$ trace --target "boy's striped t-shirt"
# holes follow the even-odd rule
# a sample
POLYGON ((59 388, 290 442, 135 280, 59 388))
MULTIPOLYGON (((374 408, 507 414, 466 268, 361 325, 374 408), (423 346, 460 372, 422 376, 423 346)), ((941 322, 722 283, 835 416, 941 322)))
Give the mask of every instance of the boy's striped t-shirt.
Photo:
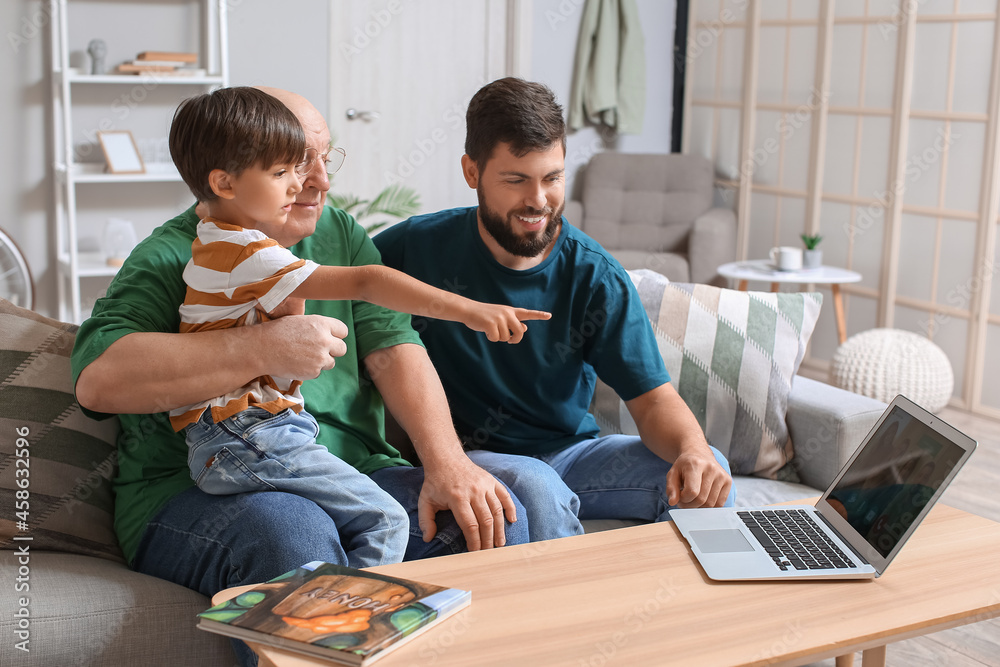
MULTIPOLYGON (((299 258, 274 240, 259 231, 206 218, 198 224, 196 240, 192 243, 192 256, 182 273, 187 289, 184 302, 179 309, 181 333, 205 331, 251 325, 270 320, 267 314, 283 302, 319 266, 314 262, 299 258)), ((178 431, 197 420, 206 409, 211 409, 214 422, 226 419, 251 406, 259 407, 275 414, 289 408, 299 411, 303 408, 300 380, 263 376, 234 391, 210 400, 170 411, 171 425, 178 431)), ((267 351, 247 350, 247 354, 259 354, 267 351)))

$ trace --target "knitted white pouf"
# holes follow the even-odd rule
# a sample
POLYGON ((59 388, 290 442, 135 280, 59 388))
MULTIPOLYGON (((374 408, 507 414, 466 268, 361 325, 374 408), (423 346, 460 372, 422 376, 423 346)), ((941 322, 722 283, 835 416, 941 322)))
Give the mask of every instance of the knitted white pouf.
POLYGON ((954 377, 950 361, 940 347, 923 336, 912 332, 894 329, 879 328, 858 333, 847 340, 837 349, 832 362, 831 374, 835 384, 844 389, 889 403, 897 394, 902 394, 932 412, 936 412, 946 405, 953 392, 954 377))

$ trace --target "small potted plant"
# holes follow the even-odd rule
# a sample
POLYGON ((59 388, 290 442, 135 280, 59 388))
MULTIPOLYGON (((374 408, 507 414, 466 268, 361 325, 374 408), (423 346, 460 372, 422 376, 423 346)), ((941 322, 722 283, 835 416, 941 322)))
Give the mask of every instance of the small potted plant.
POLYGON ((819 268, 822 264, 822 250, 817 248, 823 237, 818 234, 814 235, 802 234, 801 238, 806 248, 803 255, 803 269, 812 269, 819 268))

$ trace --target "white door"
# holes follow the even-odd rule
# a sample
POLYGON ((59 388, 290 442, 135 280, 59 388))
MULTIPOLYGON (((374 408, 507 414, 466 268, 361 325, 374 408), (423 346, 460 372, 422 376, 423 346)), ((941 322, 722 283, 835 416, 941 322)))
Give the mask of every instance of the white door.
POLYGON ((472 95, 485 83, 507 75, 526 76, 523 45, 528 43, 530 3, 523 0, 432 0, 338 0, 331 5, 331 96, 328 121, 336 144, 346 149, 347 160, 333 181, 332 192, 370 198, 392 183, 400 182, 415 189, 421 198, 421 213, 476 203, 476 196, 462 178, 460 160, 464 150, 466 106, 472 95))

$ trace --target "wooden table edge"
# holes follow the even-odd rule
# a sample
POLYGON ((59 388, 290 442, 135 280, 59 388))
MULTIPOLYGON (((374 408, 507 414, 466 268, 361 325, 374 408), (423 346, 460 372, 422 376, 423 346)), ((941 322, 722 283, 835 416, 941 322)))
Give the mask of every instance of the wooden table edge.
MULTIPOLYGON (((968 613, 958 613, 910 625, 898 630, 886 631, 833 645, 818 651, 803 650, 777 658, 771 658, 743 663, 733 667, 749 667, 757 665, 770 665, 792 667, 832 658, 836 658, 836 667, 852 667, 855 652, 863 652, 862 667, 884 667, 886 663, 886 647, 890 644, 969 624, 1000 617, 1000 599, 995 603, 985 605, 968 613)), ((280 667, 309 667, 322 663, 313 660, 301 654, 253 642, 247 644, 259 655, 261 667, 279 667, 272 659, 281 657, 280 667)), ((258 584, 248 584, 225 589, 211 596, 213 606, 253 588, 258 584)), ((989 521, 989 519, 939 502, 934 509, 940 508, 973 516, 989 521)), ((781 505, 815 504, 818 497, 775 503, 781 505)), ((625 527, 616 530, 629 530, 625 527)))

